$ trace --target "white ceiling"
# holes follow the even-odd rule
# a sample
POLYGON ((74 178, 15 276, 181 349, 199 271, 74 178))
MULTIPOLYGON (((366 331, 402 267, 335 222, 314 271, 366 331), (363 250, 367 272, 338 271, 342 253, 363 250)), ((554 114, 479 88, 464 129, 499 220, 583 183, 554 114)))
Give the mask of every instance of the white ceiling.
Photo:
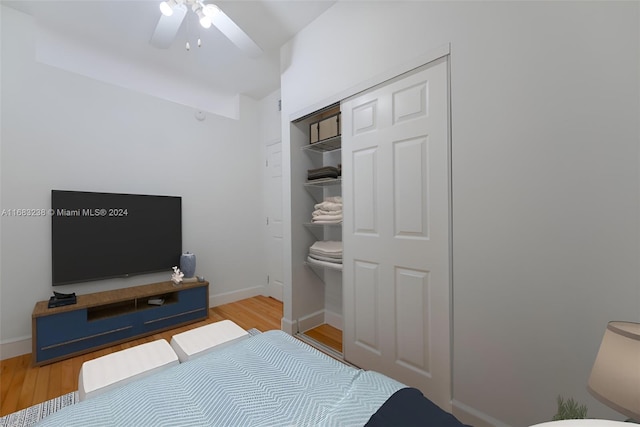
MULTIPOLYGON (((214 2, 263 49, 264 53, 260 58, 250 58, 234 45, 214 26, 205 30, 198 24, 195 14, 188 13, 172 46, 167 49, 159 49, 149 45, 149 40, 160 17, 159 0, 87 0, 61 1, 57 0, 27 1, 8 1, 2 0, 2 4, 34 16, 40 36, 60 40, 73 40, 91 51, 93 56, 103 52, 103 57, 116 58, 120 62, 126 62, 129 66, 147 70, 152 69, 185 81, 191 86, 206 87, 208 91, 227 96, 241 94, 260 99, 278 89, 280 84, 280 71, 279 48, 301 29, 333 5, 336 0, 223 0, 214 2), (198 36, 202 39, 202 47, 196 48, 198 36), (187 51, 184 44, 190 39, 191 49, 187 51)), ((86 63, 79 67, 85 70, 82 74, 88 74, 86 63)), ((96 66, 104 67, 104 62, 96 61, 96 66)), ((214 3, 209 0, 204 3, 214 3)))

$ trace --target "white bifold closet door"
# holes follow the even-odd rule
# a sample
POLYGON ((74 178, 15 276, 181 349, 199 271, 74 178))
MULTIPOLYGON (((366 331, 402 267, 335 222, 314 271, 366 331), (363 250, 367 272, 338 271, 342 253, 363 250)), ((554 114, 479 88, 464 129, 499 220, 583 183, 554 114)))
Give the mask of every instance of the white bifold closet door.
POLYGON ((450 247, 448 83, 447 59, 442 58, 417 70, 405 74, 346 100, 341 104, 342 122, 343 201, 345 214, 343 228, 344 257, 343 262, 344 358, 360 367, 382 372, 406 384, 420 389, 429 398, 444 409, 451 410, 450 335, 450 247))

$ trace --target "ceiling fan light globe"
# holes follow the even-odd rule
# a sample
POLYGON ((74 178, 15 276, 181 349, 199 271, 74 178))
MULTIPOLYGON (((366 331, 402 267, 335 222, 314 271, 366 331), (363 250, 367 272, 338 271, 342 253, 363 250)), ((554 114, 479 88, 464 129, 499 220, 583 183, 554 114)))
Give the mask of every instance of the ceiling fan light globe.
POLYGON ((159 7, 162 14, 166 16, 171 16, 173 13, 173 7, 166 1, 162 1, 164 2, 161 2, 159 7))
POLYGON ((199 21, 201 26, 206 29, 210 28, 212 26, 212 22, 210 18, 211 17, 206 16, 202 16, 199 21))
POLYGON ((201 8, 196 11, 201 26, 206 29, 210 28, 212 24, 211 18, 205 15, 202 9, 203 8, 201 8))
POLYGON ((204 15, 210 18, 213 18, 216 14, 220 12, 220 10, 216 5, 212 4, 207 4, 203 6, 203 11, 204 15))

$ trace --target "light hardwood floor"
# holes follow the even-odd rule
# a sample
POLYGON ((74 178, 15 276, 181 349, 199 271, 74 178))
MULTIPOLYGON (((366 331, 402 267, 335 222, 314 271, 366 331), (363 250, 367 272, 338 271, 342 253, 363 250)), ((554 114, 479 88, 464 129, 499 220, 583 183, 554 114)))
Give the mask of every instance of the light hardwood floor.
MULTIPOLYGON (((78 375, 83 362, 136 345, 163 338, 169 341, 173 335, 206 324, 226 319, 230 319, 246 330, 255 328, 263 332, 274 329, 280 329, 280 323, 283 313, 282 303, 272 298, 262 296, 258 296, 240 301, 211 308, 208 320, 167 331, 47 365, 36 367, 31 366, 31 355, 28 354, 0 361, 0 417, 73 391, 78 390, 78 375)), ((316 340, 341 352, 341 339, 335 338, 341 334, 323 326, 317 331, 311 332, 316 340)))
POLYGON ((339 353, 342 353, 342 331, 331 326, 326 324, 324 324, 305 332, 305 336, 306 335, 335 350, 339 353))

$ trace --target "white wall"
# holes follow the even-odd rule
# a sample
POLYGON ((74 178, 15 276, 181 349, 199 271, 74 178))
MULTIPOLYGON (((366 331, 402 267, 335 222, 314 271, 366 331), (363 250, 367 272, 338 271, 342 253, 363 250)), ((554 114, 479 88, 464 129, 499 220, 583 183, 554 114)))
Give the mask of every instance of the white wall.
MULTIPOLYGON (((586 390, 588 376, 607 322, 616 319, 640 321, 639 252, 639 149, 640 77, 639 4, 635 2, 361 2, 340 1, 282 48, 283 141, 286 155, 290 129, 288 119, 311 106, 318 107, 360 83, 433 49, 450 43, 453 168, 453 386, 454 412, 477 425, 526 425, 551 419, 556 410, 556 397, 560 394, 588 405, 590 417, 624 418, 593 399, 586 390)), ((285 317, 291 312, 291 291, 285 288, 285 317)))
MULTIPOLYGON (((262 160, 258 134, 258 103, 245 97, 240 98, 240 120, 208 114, 204 121, 195 120, 193 109, 101 82, 36 62, 34 58, 34 24, 31 17, 2 6, 2 116, 0 156, 1 209, 49 208, 51 189, 64 189, 151 194, 181 195, 183 204, 183 249, 197 254, 197 273, 209 279, 211 297, 252 289, 255 294, 264 284, 264 252, 261 245, 251 244, 262 232, 262 212, 255 207, 261 200, 260 185, 262 160)), ((0 271, 0 341, 5 358, 31 348, 27 345, 9 348, 12 342, 28 343, 31 332, 31 314, 35 302, 48 299, 51 293, 50 217, 0 217, 2 229, 0 271)), ((171 272, 60 287, 56 290, 83 293, 167 280, 171 272)))

